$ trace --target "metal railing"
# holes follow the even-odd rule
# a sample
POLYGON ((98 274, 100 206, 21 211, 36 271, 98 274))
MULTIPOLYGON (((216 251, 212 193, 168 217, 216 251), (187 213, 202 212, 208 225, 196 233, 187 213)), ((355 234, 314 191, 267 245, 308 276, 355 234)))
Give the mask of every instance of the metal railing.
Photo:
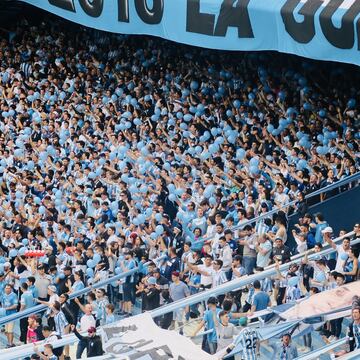
MULTIPOLYGON (((241 277, 225 283, 214 288, 193 295, 178 301, 164 305, 157 309, 151 311, 151 315, 155 317, 164 315, 169 312, 182 308, 188 305, 192 305, 203 301, 210 297, 219 295, 236 290, 252 283, 256 280, 259 280, 276 275, 277 271, 275 268, 270 268, 259 273, 247 276, 241 277)), ((331 247, 308 256, 308 260, 313 260, 320 256, 325 256, 337 251, 331 247)), ((300 263, 302 261, 302 257, 301 257, 279 266, 280 272, 288 269, 291 265, 300 263)), ((352 245, 360 243, 360 237, 351 241, 352 245)), ((351 236, 355 232, 351 232, 346 235, 351 236)))
POLYGON ((311 360, 317 358, 321 355, 330 351, 338 347, 346 344, 348 340, 348 336, 344 338, 340 339, 330 344, 308 353, 300 356, 295 359, 298 360, 311 360))
MULTIPOLYGON (((158 261, 162 260, 165 256, 162 256, 158 258, 128 271, 114 276, 107 279, 94 284, 81 290, 73 292, 74 293, 69 294, 69 300, 79 297, 88 293, 94 289, 101 288, 108 285, 115 281, 125 278, 132 275, 140 270, 144 267, 147 267, 150 263, 154 261, 158 261)), ((0 318, 0 326, 10 322, 12 322, 43 311, 47 309, 47 305, 40 304, 22 311, 0 318)))
MULTIPOLYGON (((319 189, 305 196, 306 200, 346 185, 351 182, 355 181, 360 180, 360 171, 355 174, 347 177, 335 183, 319 189)), ((229 229, 233 231, 235 230, 242 229, 244 226, 253 224, 259 221, 277 213, 282 209, 287 208, 296 204, 297 200, 294 200, 271 210, 252 219, 245 221, 240 225, 236 225, 229 229)), ((215 237, 211 236, 212 237, 205 238, 203 237, 198 240, 193 242, 192 247, 197 247, 207 241, 211 240, 215 237)))
MULTIPOLYGON (((153 318, 164 315, 170 312, 183 308, 188 305, 191 305, 205 301, 211 296, 216 296, 231 291, 236 290, 254 282, 256 280, 261 280, 265 278, 270 277, 276 274, 276 269, 271 268, 259 273, 242 277, 223 284, 215 288, 211 289, 195 294, 183 299, 163 306, 149 312, 153 318)), ((10 360, 23 358, 32 354, 33 353, 33 349, 32 345, 22 345, 14 348, 1 350, 0 360, 10 360)), ((65 336, 60 340, 56 341, 52 344, 54 348, 72 344, 78 341, 78 339, 73 333, 65 336)), ((336 249, 330 248, 317 253, 309 255, 309 260, 311 260, 318 256, 331 254, 336 251, 336 249)), ((303 259, 297 258, 288 263, 280 265, 279 271, 285 271, 293 264, 297 264, 303 259)), ((352 245, 360 243, 360 237, 351 242, 352 245)), ((42 350, 41 341, 39 344, 39 349, 42 350)), ((346 234, 350 236, 353 232, 346 234)))

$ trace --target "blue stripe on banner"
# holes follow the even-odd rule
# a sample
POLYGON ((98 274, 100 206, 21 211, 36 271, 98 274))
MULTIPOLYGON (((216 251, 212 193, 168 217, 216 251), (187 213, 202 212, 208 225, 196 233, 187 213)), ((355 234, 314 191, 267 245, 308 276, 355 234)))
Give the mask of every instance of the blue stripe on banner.
POLYGON ((154 35, 178 42, 198 46, 223 50, 275 50, 316 59, 338 61, 356 64, 360 64, 359 50, 360 46, 359 26, 360 0, 286 0, 140 0, 21 0, 77 23, 98 29, 117 33, 154 35))

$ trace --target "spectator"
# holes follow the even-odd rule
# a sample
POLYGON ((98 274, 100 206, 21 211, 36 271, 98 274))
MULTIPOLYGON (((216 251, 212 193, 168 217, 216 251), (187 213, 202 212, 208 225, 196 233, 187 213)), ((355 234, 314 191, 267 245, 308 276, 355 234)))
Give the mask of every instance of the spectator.
POLYGON ((61 336, 62 336, 67 333, 69 328, 69 324, 64 314, 61 310, 61 304, 57 301, 56 300, 52 306, 52 312, 54 316, 55 331, 61 336))
MULTIPOLYGON (((175 271, 172 274, 172 283, 170 284, 169 291, 171 300, 175 302, 176 301, 180 300, 190 295, 190 292, 188 287, 184 282, 180 281, 179 276, 179 272, 175 271)), ((184 309, 181 308, 176 311, 175 310, 174 316, 176 324, 180 327, 182 326, 184 315, 184 309)))
POLYGON ((213 355, 217 350, 217 340, 218 336, 216 330, 217 325, 218 321, 218 316, 221 311, 221 309, 217 307, 217 301, 215 297, 210 297, 207 301, 207 305, 208 309, 204 313, 203 320, 199 324, 191 336, 196 336, 199 331, 205 326, 205 330, 213 330, 206 335, 206 345, 204 350, 213 355))
POLYGON ((293 360, 297 358, 298 356, 298 352, 296 346, 293 345, 291 340, 291 335, 287 333, 287 334, 282 335, 281 340, 281 344, 276 344, 274 347, 274 353, 273 360, 282 359, 293 360))
MULTIPOLYGON (((20 300, 20 311, 23 311, 32 307, 35 305, 34 298, 32 292, 28 288, 28 284, 24 282, 21 286, 22 294, 20 300)), ((28 324, 28 319, 26 318, 22 318, 24 319, 20 319, 20 332, 21 330, 20 341, 21 341, 25 343, 26 341, 26 336, 28 324)))
POLYGON ((79 334, 75 326, 76 325, 71 325, 71 329, 79 340, 83 342, 86 346, 87 352, 87 356, 88 358, 93 357, 95 357, 103 355, 102 341, 99 335, 96 335, 96 328, 91 326, 88 330, 88 336, 83 336, 79 334))
MULTIPOLYGON (((4 289, 4 293, 2 295, 0 299, 2 307, 6 310, 6 315, 10 315, 16 313, 18 305, 18 300, 17 295, 13 292, 13 288, 11 284, 7 284, 4 289)), ((14 347, 14 322, 10 322, 6 324, 5 325, 5 332, 7 339, 8 342, 7 347, 14 347)))
POLYGON ((262 291, 261 290, 261 286, 260 281, 256 280, 255 280, 253 285, 255 290, 251 309, 251 313, 254 313, 263 310, 268 308, 266 307, 271 307, 271 300, 268 294, 262 291))
MULTIPOLYGON (((84 315, 82 315, 77 325, 78 328, 81 333, 88 331, 89 328, 92 328, 96 326, 96 319, 92 312, 94 310, 93 309, 91 304, 82 305, 81 302, 77 299, 75 299, 76 302, 82 311, 83 311, 84 315)), ((76 356, 77 359, 81 358, 82 354, 86 348, 87 346, 86 342, 81 340, 80 340, 77 347, 76 356)))
MULTIPOLYGON (((232 344, 234 338, 239 332, 235 326, 229 322, 229 316, 227 312, 226 311, 222 311, 218 314, 219 320, 216 324, 217 344, 217 351, 219 351, 226 348, 231 344, 232 344)), ((231 356, 226 358, 233 360, 236 358, 233 356, 231 356)))

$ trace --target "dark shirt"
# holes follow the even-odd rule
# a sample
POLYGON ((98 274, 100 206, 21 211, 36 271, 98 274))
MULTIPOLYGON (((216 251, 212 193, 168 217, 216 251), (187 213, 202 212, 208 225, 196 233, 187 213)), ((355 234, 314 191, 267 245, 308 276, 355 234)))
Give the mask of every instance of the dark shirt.
POLYGON ((80 335, 75 328, 74 330, 74 334, 78 337, 78 339, 82 341, 86 344, 87 352, 87 357, 94 357, 103 355, 104 352, 102 346, 102 342, 100 336, 96 335, 94 337, 84 336, 80 335))
POLYGON ((291 257, 291 253, 289 248, 285 245, 283 245, 283 246, 279 248, 277 247, 273 247, 271 258, 274 259, 275 256, 281 256, 281 259, 278 259, 282 262, 283 262, 290 259, 291 257))

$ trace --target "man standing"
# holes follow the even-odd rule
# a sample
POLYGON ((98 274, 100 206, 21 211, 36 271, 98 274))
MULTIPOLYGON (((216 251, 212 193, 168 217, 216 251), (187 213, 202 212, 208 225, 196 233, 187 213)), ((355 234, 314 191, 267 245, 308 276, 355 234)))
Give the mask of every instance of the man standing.
MULTIPOLYGON (((31 307, 35 304, 33 295, 31 290, 28 289, 28 284, 24 282, 21 286, 22 294, 20 300, 20 312, 25 310, 31 307)), ((20 330, 21 332, 20 341, 26 343, 26 337, 28 324, 28 320, 27 318, 24 318, 20 319, 20 330)))
MULTIPOLYGON (((92 313, 92 305, 90 304, 82 305, 79 299, 77 298, 76 297, 75 302, 79 305, 80 309, 84 312, 84 314, 80 319, 78 326, 80 333, 88 331, 88 329, 96 326, 96 321, 94 316, 92 313)), ((82 357, 82 353, 83 353, 87 346, 86 342, 82 340, 80 340, 78 344, 76 354, 76 358, 79 359, 82 357)))
POLYGON ((95 357, 103 355, 102 341, 99 335, 96 335, 96 328, 91 326, 88 330, 88 336, 84 336, 80 335, 76 329, 75 325, 72 325, 71 328, 74 333, 79 340, 86 344, 87 353, 87 357, 89 358, 91 357, 95 357))
MULTIPOLYGON (((18 300, 17 296, 13 291, 13 287, 11 284, 7 284, 4 289, 4 293, 1 297, 1 303, 2 307, 6 310, 6 316, 16 313, 18 305, 18 300)), ((8 343, 7 347, 13 347, 15 346, 13 341, 14 337, 13 331, 14 329, 14 322, 10 322, 5 325, 5 332, 7 339, 8 343)))
POLYGON ((58 301, 54 301, 56 302, 52 305, 52 311, 54 315, 54 319, 55 329, 57 333, 61 336, 64 336, 67 332, 69 324, 64 314, 61 310, 61 305, 58 301))
POLYGON ((244 228, 245 237, 243 239, 239 240, 239 244, 243 246, 243 265, 245 269, 246 274, 248 275, 252 274, 254 269, 256 265, 256 261, 257 255, 255 248, 256 238, 256 233, 255 235, 251 225, 246 225, 244 228))
POLYGON ((195 330, 192 336, 196 336, 199 331, 205 326, 205 331, 211 330, 213 331, 206 335, 206 342, 205 351, 211 354, 215 354, 217 350, 217 334, 216 329, 218 321, 218 314, 220 313, 221 309, 217 307, 217 299, 214 297, 210 297, 207 301, 207 305, 208 309, 204 313, 203 320, 199 324, 195 330))
POLYGON ((264 310, 271 306, 271 301, 270 297, 266 292, 262 291, 261 290, 261 284, 259 280, 255 280, 254 283, 254 292, 253 303, 251 307, 251 313, 254 313, 258 311, 264 310))
POLYGON ((274 355, 272 359, 275 360, 292 360, 297 358, 298 356, 297 348, 291 343, 291 335, 289 334, 284 334, 281 339, 282 343, 280 344, 275 344, 274 349, 274 355))
MULTIPOLYGON (((180 281, 179 276, 179 272, 175 271, 173 272, 172 273, 172 283, 170 286, 169 290, 171 299, 175 302, 175 301, 180 300, 190 295, 190 292, 188 287, 184 282, 180 281)), ((183 322, 183 316, 184 310, 185 309, 181 308, 174 312, 174 319, 178 326, 181 327, 183 322)))

